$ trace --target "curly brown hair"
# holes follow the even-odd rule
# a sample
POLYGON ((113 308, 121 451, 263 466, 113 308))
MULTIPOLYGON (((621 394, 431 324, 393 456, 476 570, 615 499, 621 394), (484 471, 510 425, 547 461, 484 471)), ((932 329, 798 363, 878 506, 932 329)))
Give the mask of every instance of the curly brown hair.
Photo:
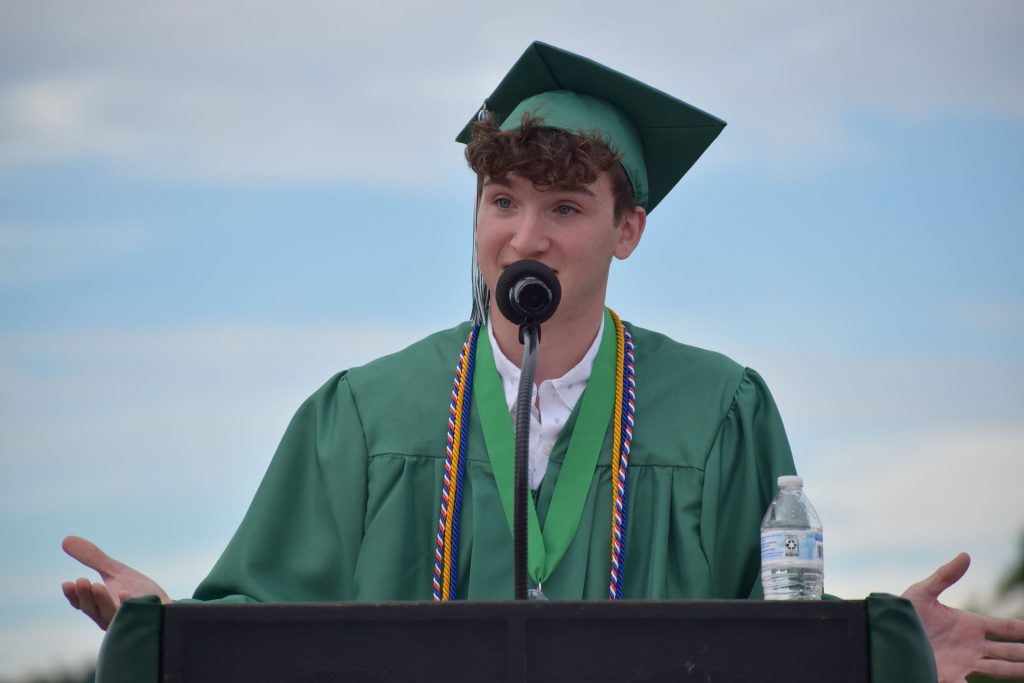
MULTIPOLYGON (((471 126, 471 139, 465 150, 466 161, 481 181, 485 178, 503 179, 511 172, 531 181, 538 189, 567 186, 585 185, 595 182, 602 171, 610 172, 614 204, 614 219, 617 224, 624 214, 637 206, 630 181, 619 161, 622 156, 612 151, 598 132, 584 134, 543 126, 543 118, 525 113, 518 130, 502 131, 495 117, 490 112, 482 119, 471 126)), ((482 185, 478 181, 478 199, 482 185)))

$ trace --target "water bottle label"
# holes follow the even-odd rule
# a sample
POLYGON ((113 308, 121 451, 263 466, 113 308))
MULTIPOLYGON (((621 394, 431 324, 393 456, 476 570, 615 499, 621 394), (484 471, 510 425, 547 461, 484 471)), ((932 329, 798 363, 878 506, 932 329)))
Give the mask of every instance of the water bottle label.
POLYGON ((774 529, 769 529, 761 532, 761 553, 762 563, 791 561, 795 560, 814 561, 821 561, 823 557, 823 539, 821 531, 774 529))

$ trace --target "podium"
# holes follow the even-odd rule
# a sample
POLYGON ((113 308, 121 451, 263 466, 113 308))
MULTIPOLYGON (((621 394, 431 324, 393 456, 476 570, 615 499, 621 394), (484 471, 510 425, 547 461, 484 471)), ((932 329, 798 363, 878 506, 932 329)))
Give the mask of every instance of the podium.
POLYGON ((911 606, 896 597, 880 595, 861 601, 788 602, 734 601, 511 602, 250 604, 161 604, 146 599, 126 602, 108 632, 98 662, 97 683, 235 683, 320 683, 332 681, 687 681, 719 683, 798 681, 860 683, 935 681, 935 675, 929 647, 911 606))

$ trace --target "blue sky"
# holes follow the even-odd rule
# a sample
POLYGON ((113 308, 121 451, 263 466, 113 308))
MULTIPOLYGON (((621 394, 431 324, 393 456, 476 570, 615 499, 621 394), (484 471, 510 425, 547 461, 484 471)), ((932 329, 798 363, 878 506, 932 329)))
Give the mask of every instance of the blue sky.
POLYGON ((188 596, 237 525, 293 410, 332 373, 402 346, 467 314, 472 179, 452 138, 530 41, 543 39, 632 74, 729 121, 723 135, 655 213, 637 253, 614 268, 608 302, 628 320, 725 353, 765 375, 781 408, 800 468, 826 528, 828 590, 853 598, 874 590, 899 592, 963 548, 976 562, 951 602, 985 602, 1017 550, 1024 517, 1019 495, 1024 477, 1024 275, 1018 259, 1024 248, 1024 8, 1015 2, 713 3, 525 3, 515 12, 463 2, 354 6, 305 0, 283 7, 270 2, 92 3, 0 2, 0 530, 9 547, 0 570, 0 676, 86 659, 100 640, 95 627, 61 603, 59 581, 82 574, 58 549, 64 534, 82 534, 162 581, 174 596, 188 596))

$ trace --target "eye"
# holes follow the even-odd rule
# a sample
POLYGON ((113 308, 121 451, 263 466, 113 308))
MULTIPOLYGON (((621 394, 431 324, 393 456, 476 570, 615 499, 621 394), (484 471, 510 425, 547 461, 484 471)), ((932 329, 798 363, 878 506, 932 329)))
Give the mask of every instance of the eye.
POLYGON ((564 204, 560 204, 562 205, 558 205, 556 209, 557 213, 563 216, 569 216, 574 214, 578 212, 577 208, 564 204))
POLYGON ((494 204, 501 209, 508 209, 512 208, 512 201, 506 197, 499 197, 494 200, 494 204))

